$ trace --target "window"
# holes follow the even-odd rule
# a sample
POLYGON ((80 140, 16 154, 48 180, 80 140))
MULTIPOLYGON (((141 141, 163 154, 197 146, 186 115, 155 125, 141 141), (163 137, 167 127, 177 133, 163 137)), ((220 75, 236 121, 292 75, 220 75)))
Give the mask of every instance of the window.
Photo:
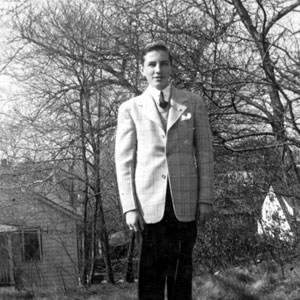
POLYGON ((42 257, 41 244, 41 234, 40 229, 35 228, 31 228, 29 229, 23 229, 21 232, 21 239, 22 243, 21 244, 22 256, 22 260, 25 262, 40 261, 42 257))

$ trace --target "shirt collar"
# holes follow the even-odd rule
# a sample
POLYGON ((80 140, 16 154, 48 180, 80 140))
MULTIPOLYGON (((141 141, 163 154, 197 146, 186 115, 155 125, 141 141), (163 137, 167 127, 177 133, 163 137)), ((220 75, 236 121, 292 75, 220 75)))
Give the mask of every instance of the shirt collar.
MULTIPOLYGON (((156 102, 159 103, 159 99, 161 91, 161 90, 159 90, 151 86, 149 86, 148 89, 151 95, 156 102)), ((164 94, 164 98, 166 102, 170 102, 169 101, 171 90, 171 85, 169 84, 166 88, 162 90, 162 91, 164 94)))

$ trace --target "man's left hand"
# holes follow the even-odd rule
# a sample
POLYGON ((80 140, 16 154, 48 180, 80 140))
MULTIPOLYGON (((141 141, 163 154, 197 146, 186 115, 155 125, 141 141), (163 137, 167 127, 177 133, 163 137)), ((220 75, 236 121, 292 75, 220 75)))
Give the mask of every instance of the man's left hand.
POLYGON ((199 212, 198 210, 199 215, 198 219, 200 223, 200 224, 204 224, 207 220, 210 215, 212 214, 213 210, 213 206, 209 204, 204 203, 200 203, 199 206, 199 212))

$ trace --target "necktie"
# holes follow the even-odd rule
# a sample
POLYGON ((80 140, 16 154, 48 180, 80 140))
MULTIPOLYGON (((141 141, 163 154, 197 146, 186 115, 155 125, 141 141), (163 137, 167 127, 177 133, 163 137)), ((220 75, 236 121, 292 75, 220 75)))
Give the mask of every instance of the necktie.
POLYGON ((163 92, 161 91, 159 99, 159 106, 164 109, 167 107, 168 103, 169 102, 165 101, 163 92))

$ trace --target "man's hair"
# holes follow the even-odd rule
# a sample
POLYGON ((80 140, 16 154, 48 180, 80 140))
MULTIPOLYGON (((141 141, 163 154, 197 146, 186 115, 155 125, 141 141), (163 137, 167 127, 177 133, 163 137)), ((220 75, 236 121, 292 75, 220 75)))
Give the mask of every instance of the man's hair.
POLYGON ((145 46, 141 53, 141 64, 144 64, 146 54, 153 51, 162 51, 166 52, 169 56, 170 63, 172 64, 172 57, 168 47, 166 45, 163 41, 157 41, 149 43, 145 46))

